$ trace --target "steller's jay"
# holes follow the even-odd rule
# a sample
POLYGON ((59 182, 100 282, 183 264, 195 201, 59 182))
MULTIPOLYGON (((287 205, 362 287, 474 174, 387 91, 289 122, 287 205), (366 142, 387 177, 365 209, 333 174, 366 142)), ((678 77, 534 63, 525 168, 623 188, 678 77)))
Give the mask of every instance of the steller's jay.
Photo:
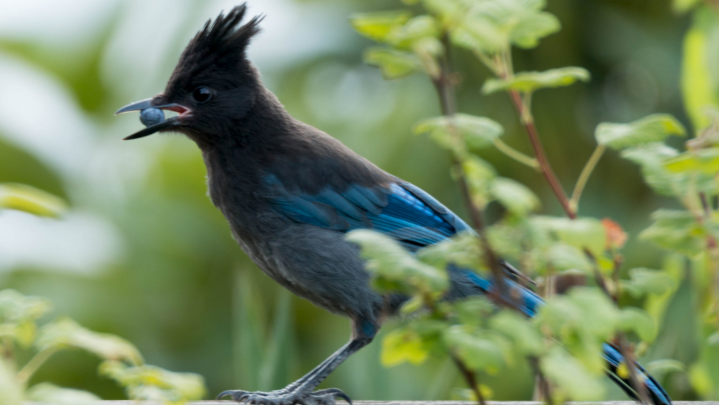
MULTIPOLYGON (((325 133, 291 117, 272 93, 263 86, 257 69, 247 60, 245 50, 252 37, 259 31, 260 16, 241 25, 247 6, 241 5, 212 22, 208 21, 184 50, 164 92, 152 98, 128 105, 117 112, 142 111, 143 122, 150 126, 124 139, 134 139, 160 132, 178 132, 186 135, 200 147, 207 168, 209 196, 229 222, 234 238, 261 269, 285 288, 321 307, 349 318, 352 324, 352 340, 307 374, 283 389, 271 392, 224 391, 219 397, 230 395, 234 400, 269 405, 332 405, 336 398, 351 399, 339 389, 313 390, 348 357, 372 341, 385 318, 394 314, 405 299, 399 296, 382 296, 372 289, 357 246, 345 240, 345 232, 360 228, 368 228, 388 235, 412 252, 471 229, 466 223, 421 189, 385 172, 325 133), (160 110, 172 110, 180 114, 166 120, 160 110)), ((493 291, 492 281, 469 271, 452 267, 449 271, 452 286, 447 298, 454 299, 493 291)), ((608 375, 632 397, 638 398, 627 379, 616 372, 623 358, 615 346, 604 344, 608 375)), ((513 297, 520 297, 520 308, 531 317, 543 302, 536 294, 508 279, 507 284, 513 297)), ((655 404, 670 404, 671 400, 661 386, 638 365, 639 377, 655 404)), ((515 272, 508 263, 501 263, 511 277, 515 272)))

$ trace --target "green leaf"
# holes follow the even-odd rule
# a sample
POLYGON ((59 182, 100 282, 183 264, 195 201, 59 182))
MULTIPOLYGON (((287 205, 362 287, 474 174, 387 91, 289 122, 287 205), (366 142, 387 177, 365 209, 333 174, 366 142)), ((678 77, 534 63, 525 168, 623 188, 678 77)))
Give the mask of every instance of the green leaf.
POLYGON ((490 188, 493 184, 493 180, 496 176, 496 171, 489 163, 475 155, 468 155, 462 162, 462 169, 467 182, 471 197, 474 204, 481 208, 485 207, 491 201, 490 188))
POLYGON ((651 215, 655 222, 638 236, 640 239, 652 241, 658 245, 667 249, 680 252, 692 256, 703 250, 705 243, 703 239, 705 232, 697 222, 691 212, 687 211, 665 210, 658 210, 651 215))
POLYGON ((506 339, 497 334, 486 332, 474 331, 474 333, 459 325, 451 326, 445 333, 444 338, 445 342, 460 359, 471 369, 479 371, 495 372, 510 359, 511 351, 511 346, 506 339))
POLYGON ((687 134, 685 128, 673 116, 666 114, 654 114, 628 124, 603 123, 598 125, 595 133, 595 137, 598 143, 616 149, 623 149, 639 145, 662 141, 672 135, 684 137, 687 134))
POLYGON ((558 386, 559 389, 567 394, 573 401, 594 401, 599 400, 603 397, 604 391, 603 386, 599 377, 594 375, 586 370, 579 361, 560 347, 555 346, 548 354, 541 359, 541 368, 545 375, 558 386))
POLYGON ((427 119, 421 121, 415 125, 414 130, 415 134, 429 133, 431 138, 441 146, 451 150, 456 150, 462 147, 462 140, 469 149, 478 149, 488 147, 492 145, 494 140, 503 134, 503 127, 497 122, 485 117, 481 117, 464 114, 457 114, 451 117, 439 117, 427 119))
POLYGON ((389 42, 396 47, 404 49, 411 50, 417 42, 428 38, 432 38, 436 39, 440 34, 440 30, 436 21, 433 17, 426 15, 423 15, 412 18, 403 25, 392 30, 387 37, 389 42))
POLYGON ((10 322, 14 323, 26 321, 33 321, 38 319, 47 313, 52 309, 51 303, 45 298, 30 296, 26 296, 12 289, 0 290, 0 322, 10 322))
POLYGON ((125 340, 114 335, 97 333, 89 330, 81 326, 74 321, 68 318, 61 318, 40 328, 39 336, 36 344, 39 350, 45 349, 51 347, 73 347, 85 350, 95 354, 103 359, 110 360, 121 360, 136 365, 144 363, 142 357, 138 351, 132 344, 125 340))
POLYGON ((584 252, 575 246, 565 243, 558 243, 551 246, 548 251, 548 259, 554 269, 558 271, 575 270, 579 270, 585 273, 589 273, 592 269, 592 265, 584 252))
POLYGON ((619 325, 622 330, 635 332, 639 338, 646 342, 652 342, 656 336, 656 328, 652 319, 646 311, 633 307, 621 309, 619 319, 619 325))
POLYGON ((574 220, 566 218, 540 216, 533 219, 535 224, 552 232, 561 240, 566 243, 581 249, 587 249, 595 255, 599 255, 604 251, 606 243, 606 233, 605 229, 600 221, 592 218, 578 218, 574 220))
POLYGON ((514 180, 508 178, 498 177, 492 183, 491 194, 505 207, 511 212, 519 216, 523 216, 540 207, 540 202, 536 195, 528 188, 522 184, 514 180))
POLYGON ((500 332, 512 340, 523 355, 540 355, 543 351, 544 347, 543 338, 539 332, 528 322, 526 318, 514 312, 510 312, 505 310, 490 319, 490 327, 500 332))
MULTIPOLYGON (((694 22, 684 38, 682 63, 681 84, 685 107, 696 132, 710 126, 710 121, 703 112, 707 106, 719 105, 719 76, 717 63, 719 55, 715 45, 719 29, 719 25, 714 10, 709 7, 701 7, 694 15, 694 22)), ((684 0, 682 1, 675 1, 674 5, 681 10, 685 10, 693 6, 696 0, 684 0)))
POLYGON ((477 234, 466 232, 459 235, 441 242, 426 247, 417 251, 417 257, 420 261, 436 268, 445 268, 451 263, 455 264, 461 267, 482 271, 486 270, 483 251, 481 247, 481 242, 477 234))
POLYGON ((524 17, 521 22, 513 27, 510 36, 511 41, 519 47, 527 49, 536 47, 539 43, 539 39, 559 31, 562 27, 559 21, 554 15, 544 12, 530 14, 524 17))
POLYGON ((397 51, 385 48, 370 48, 365 51, 364 58, 365 62, 370 65, 379 67, 381 70, 385 79, 389 80, 401 78, 412 74, 422 69, 422 64, 413 53, 397 51))
POLYGON ((450 286, 446 270, 427 265, 414 258, 408 251, 403 248, 394 240, 378 232, 363 229, 353 231, 347 234, 346 239, 351 242, 358 244, 362 248, 361 255, 366 261, 366 268, 372 274, 374 279, 381 281, 379 286, 388 285, 394 288, 400 288, 402 292, 413 293, 415 289, 423 292, 440 293, 450 286), (382 285, 382 281, 390 282, 382 285))
POLYGON ((651 143, 633 148, 625 149, 621 154, 623 157, 640 165, 643 176, 645 180, 656 192, 666 195, 675 195, 679 192, 681 179, 680 177, 668 171, 665 167, 665 162, 671 158, 678 155, 678 151, 670 147, 660 143, 651 143))
POLYGON ((27 392, 27 400, 44 404, 61 405, 85 405, 94 404, 101 400, 101 398, 92 393, 85 391, 60 387, 50 383, 45 382, 34 385, 27 392))
POLYGON ((416 332, 405 329, 398 329, 391 332, 383 339, 382 343, 381 362, 383 366, 392 367, 407 362, 416 365, 422 364, 428 357, 429 353, 424 347, 422 339, 416 332))
POLYGON ((20 184, 8 183, 0 184, 0 210, 5 209, 12 209, 22 211, 39 216, 50 217, 58 217, 68 209, 65 202, 57 197, 33 187, 20 184))
POLYGON ((12 367, 8 364, 4 358, 0 357, 0 404, 5 405, 23 405, 23 387, 16 381, 12 367))
POLYGON ((684 13, 690 10, 702 1, 700 0, 672 0, 672 7, 674 11, 680 13, 684 13))
POLYGON ((361 14, 356 14, 350 17, 350 22, 353 28, 361 34, 369 38, 379 42, 389 43, 391 34, 396 30, 402 27, 411 17, 411 13, 404 11, 390 11, 388 12, 381 12, 361 14))
POLYGON ((661 359, 650 362, 646 364, 646 369, 652 374, 656 375, 674 371, 679 372, 684 372, 686 367, 683 363, 677 360, 669 359, 661 359))
POLYGON ((652 270, 644 268, 634 268, 629 271, 630 277, 630 281, 622 280, 622 287, 628 291, 634 298, 639 298, 646 294, 655 294, 660 295, 676 287, 673 278, 663 271, 657 270, 652 270))
POLYGON ((711 148, 692 151, 687 151, 674 158, 667 160, 665 164, 665 168, 672 173, 698 172, 703 174, 712 175, 719 173, 719 148, 711 148))
POLYGON ((525 93, 531 93, 542 88, 553 88, 570 85, 578 81, 588 82, 590 78, 589 72, 582 68, 576 67, 566 67, 564 68, 554 69, 541 72, 527 72, 519 73, 510 79, 490 79, 483 85, 482 92, 485 94, 490 94, 499 91, 515 90, 525 93))
POLYGON ((126 389, 128 396, 131 400, 140 400, 170 402, 180 404, 190 401, 200 400, 204 397, 206 390, 203 377, 192 373, 181 373, 171 372, 158 367, 146 365, 138 366, 130 366, 118 361, 105 361, 99 366, 100 374, 110 377, 126 389))

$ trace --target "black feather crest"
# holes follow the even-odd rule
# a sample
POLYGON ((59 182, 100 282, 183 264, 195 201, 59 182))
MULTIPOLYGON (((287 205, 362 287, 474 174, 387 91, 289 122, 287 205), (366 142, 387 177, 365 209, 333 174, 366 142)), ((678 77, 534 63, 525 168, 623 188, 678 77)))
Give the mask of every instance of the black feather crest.
POLYGON ((180 65, 193 65, 196 70, 213 64, 218 65, 233 64, 244 58, 244 52, 252 37, 260 31, 259 25, 265 16, 259 15, 254 17, 245 24, 241 25, 247 11, 247 5, 243 4, 233 8, 226 16, 222 12, 214 21, 208 20, 203 27, 189 43, 180 59, 180 65))

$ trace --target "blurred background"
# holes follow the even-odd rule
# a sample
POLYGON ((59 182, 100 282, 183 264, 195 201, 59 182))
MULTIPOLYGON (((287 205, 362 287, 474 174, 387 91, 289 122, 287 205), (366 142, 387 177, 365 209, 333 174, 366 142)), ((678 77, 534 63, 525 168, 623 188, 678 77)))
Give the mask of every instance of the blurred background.
MULTIPOLYGON (((64 0, 0 1, 0 182, 22 182, 66 198, 73 209, 59 221, 11 211, 0 212, 0 287, 51 298, 58 314, 68 315, 89 328, 120 335, 136 344, 150 363, 176 371, 196 372, 206 377, 210 395, 232 388, 271 390, 282 387, 315 366, 349 338, 349 323, 285 292, 251 263, 232 239, 227 224, 206 196, 205 169, 195 144, 180 136, 156 136, 129 143, 120 140, 141 127, 137 115, 112 116, 119 106, 160 93, 183 48, 203 23, 241 0, 64 0)), ((419 75, 403 81, 384 82, 379 71, 362 64, 362 50, 370 43, 352 31, 347 19, 351 13, 400 8, 400 0, 247 0, 252 14, 264 13, 263 31, 253 42, 248 53, 261 70, 265 82, 294 116, 327 132, 388 171, 421 187, 464 216, 457 188, 448 175, 448 156, 425 138, 412 136, 411 126, 420 119, 440 114, 431 83, 419 75)), ((687 124, 678 89, 682 39, 690 19, 672 14, 669 1, 550 0, 547 9, 560 19, 563 28, 532 51, 515 51, 516 70, 540 70, 571 65, 589 69, 592 82, 537 94, 533 101, 539 129, 556 172, 568 190, 594 148, 593 128, 601 121, 628 122, 654 112, 672 113, 687 124)), ((451 363, 438 358, 418 367, 383 368, 379 361, 381 338, 348 361, 322 385, 340 387, 355 399, 449 399, 461 382, 451 363)), ((611 152, 602 160, 583 196, 582 215, 616 219, 634 236, 649 224, 649 212, 670 203, 654 195, 642 182, 637 167, 611 152)), ((532 152, 505 95, 481 96, 479 89, 489 73, 470 55, 460 50, 453 55, 463 79, 459 87, 460 111, 494 118, 506 127, 505 142, 522 151, 532 152)), ((96 375, 97 358, 76 350, 56 355, 35 379, 88 390, 108 399, 124 397, 120 388, 96 375)), ((494 391, 493 399, 529 399, 534 385, 524 364, 483 379, 494 391)), ((561 213, 540 175, 491 151, 485 156, 503 175, 524 182, 544 199, 544 213, 561 213)), ((653 245, 631 238, 626 251, 626 267, 659 267, 661 259, 653 245)))

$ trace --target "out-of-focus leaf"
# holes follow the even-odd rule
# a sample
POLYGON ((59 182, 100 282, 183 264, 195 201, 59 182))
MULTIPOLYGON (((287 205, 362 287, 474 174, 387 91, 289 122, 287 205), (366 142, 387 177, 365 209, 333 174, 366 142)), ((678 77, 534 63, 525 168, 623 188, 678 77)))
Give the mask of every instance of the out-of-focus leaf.
POLYGON ((646 342, 650 342, 653 341, 656 335, 656 329, 653 320, 646 311, 633 307, 628 307, 620 310, 619 324, 620 328, 626 331, 632 331, 636 333, 639 338, 646 342))
POLYGON ((657 374, 670 372, 674 371, 679 372, 683 372, 686 367, 682 362, 676 360, 670 359, 662 359, 658 360, 652 361, 646 364, 645 367, 651 374, 657 374))
POLYGON ((61 318, 40 328, 39 336, 36 344, 40 350, 51 347, 73 347, 89 351, 106 360, 121 360, 136 365, 142 364, 143 360, 138 350, 129 342, 115 335, 97 333, 89 330, 81 326, 74 321, 68 318, 61 318))
POLYGON ((475 155, 469 155, 462 162, 462 169, 469 188, 472 200, 480 208, 485 207, 489 202, 491 198, 490 193, 490 188, 493 184, 493 180, 496 176, 496 171, 489 163, 475 155))
POLYGON ((413 288, 421 291, 438 293, 448 288, 449 283, 446 271, 426 264, 414 258, 411 254, 392 239, 380 233, 368 230, 358 230, 350 232, 347 236, 347 240, 357 244, 362 248, 361 256, 366 260, 366 267, 372 273, 375 280, 387 280, 395 286, 402 288, 404 292, 412 292, 413 288))
POLYGON ((0 210, 5 209, 12 209, 22 211, 39 216, 52 217, 58 217, 67 210, 67 206, 64 201, 57 197, 35 188, 26 185, 10 183, 0 184, 0 210))
POLYGON ((592 265, 584 252, 575 246, 565 243, 558 243, 551 246, 548 251, 548 258, 554 269, 559 271, 572 270, 579 270, 585 273, 591 272, 592 265))
POLYGON ((450 239, 434 244, 420 250, 417 254, 418 259, 436 268, 445 268, 450 264, 454 264, 464 268, 468 268, 483 271, 486 267, 479 237, 471 233, 464 233, 450 239))
POLYGON ((13 322, 32 321, 40 318, 52 309, 51 303, 46 299, 40 297, 26 296, 12 289, 8 289, 0 291, 0 322, 13 322))
POLYGON ((384 78, 388 80, 396 79, 404 77, 416 72, 422 69, 422 64, 414 54, 385 48, 376 48, 368 48, 364 55, 365 62, 372 66, 376 66, 381 69, 384 78))
POLYGON ((440 145, 451 150, 455 149, 458 142, 463 142, 471 149, 478 149, 488 147, 492 145, 494 140, 503 134, 503 127, 497 122, 485 117, 481 117, 464 114, 457 114, 451 117, 439 117, 422 120, 414 127, 414 132, 418 134, 427 133, 440 145))
POLYGON ((382 346, 381 361, 384 366, 392 367, 407 362, 416 365, 422 364, 428 357, 429 353, 424 347, 421 337, 413 331, 405 329, 398 329, 391 332, 383 339, 382 346))
POLYGON ((615 149, 623 149, 639 145, 662 141, 669 136, 674 135, 682 137, 686 135, 686 131, 682 124, 672 116, 667 114, 654 114, 628 124, 602 123, 597 126, 595 136, 598 143, 615 149))
MULTIPOLYGON (((702 110, 711 105, 719 105, 719 76, 717 63, 719 59, 719 52, 715 46, 719 31, 715 10, 710 7, 701 7, 694 15, 694 22, 684 38, 682 64, 681 85, 685 107, 696 131, 706 128, 711 123, 702 110)), ((675 8, 686 10, 694 5, 697 0, 677 0, 674 4, 675 8)))
POLYGON ((652 214, 654 223, 639 235, 640 239, 649 240, 664 248, 690 255, 693 255, 701 251, 704 247, 704 242, 702 237, 705 233, 692 214, 687 211, 665 210, 658 210, 652 214))
POLYGON ((491 194, 505 207, 511 212, 520 216, 523 216, 540 207, 540 201, 532 191, 522 184, 512 179, 500 177, 495 179, 492 183, 491 194))
POLYGON ((497 334, 493 334, 486 332, 470 332, 464 327, 457 325, 449 328, 444 335, 445 342, 460 359, 471 369, 486 371, 491 373, 496 371, 509 360, 511 351, 511 345, 505 338, 501 337, 497 334))
POLYGON ((350 22, 353 28, 361 34, 376 41, 388 43, 390 35, 393 31, 403 26, 411 17, 411 13, 404 11, 391 11, 387 12, 383 12, 360 14, 356 14, 350 17, 350 22))
MULTIPOLYGON (((673 10, 679 13, 684 13, 695 7, 695 6, 701 2, 701 0, 672 0, 672 6, 673 10)), ((686 59, 686 53, 685 56, 686 59)))
POLYGON ((672 277, 663 271, 657 270, 652 270, 644 268, 634 268, 629 271, 630 280, 622 280, 622 287, 628 291, 633 296, 638 298, 646 294, 661 294, 675 287, 675 283, 672 277))
POLYGON ((587 249, 595 255, 601 254, 604 250, 606 242, 606 232, 600 221, 592 218, 580 218, 573 220, 566 218, 542 216, 532 219, 536 224, 554 233, 558 238, 566 243, 581 249, 587 249))
POLYGON ((21 346, 26 347, 30 346, 35 339, 37 327, 35 321, 51 310, 51 304, 46 299, 38 297, 25 296, 14 290, 4 290, 0 292, 0 335, 13 337, 21 346))
POLYGON ((395 46, 404 49, 411 50, 417 42, 427 38, 437 38, 441 34, 436 21, 432 16, 422 15, 412 18, 403 25, 392 30, 387 37, 388 41, 395 46))
POLYGON ((31 401, 51 405, 84 405, 95 404, 102 399, 92 393, 85 391, 60 387, 50 383, 40 383, 27 390, 27 399, 31 401))
POLYGON ((586 370, 579 361, 560 347, 555 346, 548 354, 541 359, 541 368, 545 375, 558 386, 559 389, 567 394, 573 401, 594 401, 602 398, 604 391, 602 384, 599 378, 586 370))
POLYGON ((501 313, 491 318, 490 323, 491 328, 502 333, 514 342, 517 348, 525 355, 538 355, 542 353, 544 345, 542 336, 535 328, 530 325, 526 318, 516 313, 507 311, 502 311, 501 313))
POLYGON ((665 166, 668 171, 672 173, 698 172, 710 175, 716 175, 719 171, 719 148, 710 148, 696 151, 690 151, 682 153, 678 156, 666 161, 665 166))
POLYGON ((451 38, 454 45, 476 51, 491 54, 498 53, 508 45, 509 39, 507 32, 492 24, 486 23, 486 19, 476 17, 473 19, 467 19, 457 26, 451 31, 451 38))
POLYGON ((570 85, 578 81, 588 82, 590 78, 589 72, 582 68, 576 67, 566 67, 539 72, 527 72, 519 73, 510 79, 489 79, 482 88, 482 93, 489 94, 499 91, 514 90, 526 93, 530 93, 542 88, 552 88, 570 85))
POLYGON ((199 400, 203 398, 206 392, 203 376, 191 373, 181 373, 171 372, 158 367, 146 365, 138 366, 130 366, 118 361, 105 361, 99 366, 100 374, 110 377, 126 389, 129 398, 133 400, 144 400, 169 402, 180 404, 190 401, 199 400))
POLYGON ((23 401, 23 390, 21 385, 16 380, 13 372, 11 366, 7 364, 4 358, 0 358, 0 404, 5 405, 22 405, 23 401))
POLYGON ((643 176, 645 180, 656 192, 666 195, 676 195, 678 192, 678 184, 681 179, 667 170, 664 165, 666 161, 678 155, 678 151, 670 147, 660 143, 652 143, 624 150, 621 155, 625 158, 640 165, 643 176))

